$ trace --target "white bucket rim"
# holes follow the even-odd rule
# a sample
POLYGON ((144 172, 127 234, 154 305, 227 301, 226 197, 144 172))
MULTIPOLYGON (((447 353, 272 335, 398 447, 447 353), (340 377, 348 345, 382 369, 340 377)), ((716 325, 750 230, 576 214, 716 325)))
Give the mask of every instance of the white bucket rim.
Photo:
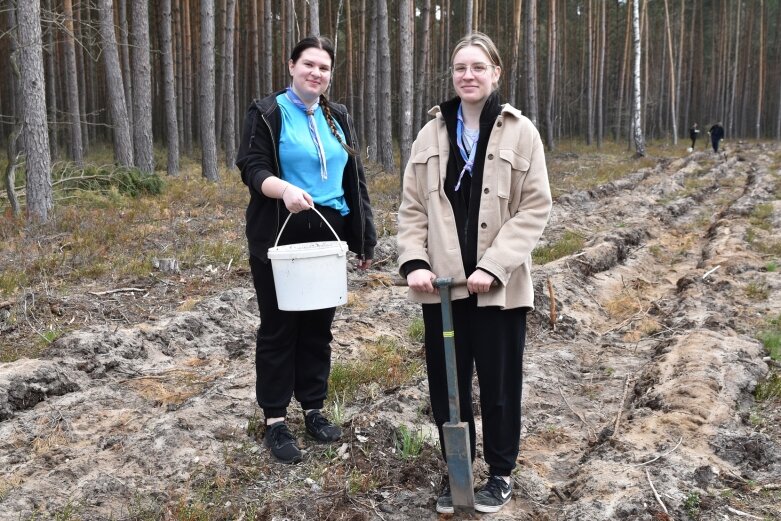
POLYGON ((340 256, 346 255, 347 247, 347 243, 343 241, 320 241, 316 242, 300 243, 271 247, 268 251, 268 258, 272 260, 282 260, 319 257, 335 255, 340 256))

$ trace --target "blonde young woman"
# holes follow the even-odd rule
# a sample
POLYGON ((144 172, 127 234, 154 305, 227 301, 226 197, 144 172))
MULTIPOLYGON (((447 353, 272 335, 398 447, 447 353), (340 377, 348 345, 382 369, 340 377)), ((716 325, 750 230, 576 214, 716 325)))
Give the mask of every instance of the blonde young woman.
POLYGON ((301 404, 306 433, 317 441, 327 443, 338 441, 342 431, 320 412, 326 395, 331 359, 331 327, 336 308, 305 311, 283 311, 279 309, 272 270, 267 254, 288 214, 293 214, 278 244, 286 244, 334 240, 333 233, 317 214, 308 210, 315 206, 339 236, 357 256, 359 269, 368 269, 372 262, 376 236, 369 199, 352 120, 344 106, 327 100, 325 93, 330 83, 334 60, 334 48, 329 38, 312 36, 303 39, 293 48, 288 64, 290 86, 253 102, 246 115, 242 139, 236 163, 251 196, 245 217, 252 275, 258 299, 261 319, 256 348, 256 397, 267 421, 264 442, 275 459, 284 463, 299 463, 302 459, 302 453, 286 421, 287 410, 293 396, 301 404))
MULTIPOLYGON (((477 31, 458 41, 451 56, 451 73, 456 96, 429 111, 434 117, 418 134, 405 170, 398 236, 400 273, 407 279, 411 299, 422 304, 427 370, 433 415, 443 443, 442 428, 449 415, 439 295, 431 282, 437 277, 452 277, 467 284, 452 290, 459 392, 462 421, 468 421, 473 462, 475 455, 475 425, 472 408, 472 374, 475 367, 480 385, 480 407, 483 424, 483 454, 490 475, 475 495, 475 508, 481 512, 497 512, 509 502, 512 495, 511 476, 520 449, 522 369, 527 311, 533 307, 531 253, 546 225, 552 205, 543 147, 537 128, 521 112, 508 104, 501 104, 497 90, 503 64, 492 39, 477 31)), ((451 492, 446 480, 436 503, 437 513, 453 512, 451 492)))

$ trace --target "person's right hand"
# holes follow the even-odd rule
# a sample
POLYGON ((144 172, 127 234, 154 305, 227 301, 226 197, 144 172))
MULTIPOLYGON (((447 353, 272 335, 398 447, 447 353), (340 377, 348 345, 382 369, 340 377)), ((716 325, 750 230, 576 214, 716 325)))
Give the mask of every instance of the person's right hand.
POLYGON ((282 196, 283 201, 287 209, 291 213, 297 213, 301 211, 311 209, 314 205, 312 197, 304 190, 289 183, 282 196))
POLYGON ((413 271, 407 275, 407 284, 411 289, 427 293, 436 293, 438 290, 432 284, 436 277, 434 273, 426 269, 419 269, 413 271))

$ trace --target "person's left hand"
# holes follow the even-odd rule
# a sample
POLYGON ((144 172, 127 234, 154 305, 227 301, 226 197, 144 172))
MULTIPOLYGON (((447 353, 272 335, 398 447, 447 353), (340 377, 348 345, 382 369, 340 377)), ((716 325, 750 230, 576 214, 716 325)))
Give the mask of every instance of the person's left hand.
POLYGON ((472 294, 487 293, 496 279, 490 274, 482 270, 478 269, 471 274, 467 280, 467 290, 472 294))
POLYGON ((372 259, 367 259, 359 258, 357 262, 357 268, 360 270, 368 270, 370 267, 372 263, 372 259))

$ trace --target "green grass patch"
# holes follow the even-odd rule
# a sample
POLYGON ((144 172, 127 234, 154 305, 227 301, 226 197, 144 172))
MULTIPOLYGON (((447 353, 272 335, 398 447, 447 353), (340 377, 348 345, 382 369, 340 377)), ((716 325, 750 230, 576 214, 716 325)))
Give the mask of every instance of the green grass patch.
POLYGON ((769 296, 769 288, 764 282, 760 281, 752 281, 747 284, 745 289, 745 293, 747 297, 753 300, 760 301, 767 300, 769 296))
POLYGON ((416 315, 413 319, 408 327, 407 332, 409 339, 413 341, 419 343, 424 341, 425 329, 424 323, 422 317, 416 315))
POLYGON ((769 272, 774 272, 778 271, 778 263, 775 261, 771 261, 766 264, 766 271, 769 272))
POLYGON ((768 320, 768 327, 758 334, 758 339, 762 342, 768 353, 774 360, 781 360, 781 315, 768 320))
POLYGON ((535 249, 532 253, 532 257, 534 262, 539 265, 547 263, 572 254, 582 249, 585 243, 585 237, 571 230, 565 230, 563 236, 553 244, 540 246, 535 249))
POLYGON ((347 362, 338 362, 332 365, 331 373, 329 381, 329 401, 337 397, 343 400, 352 400, 364 389, 372 384, 377 384, 382 391, 405 384, 413 378, 422 374, 422 362, 403 351, 396 340, 390 337, 382 336, 366 346, 364 356, 359 360, 347 362))
POLYGON ((749 217, 750 223, 755 226, 766 231, 770 231, 772 228, 772 224, 773 206, 770 204, 758 204, 752 211, 749 217))
POLYGON ((401 425, 395 430, 396 448, 401 459, 408 460, 417 458, 422 452, 423 447, 425 444, 425 437, 422 428, 414 429, 409 428, 405 425, 401 425))
POLYGON ((755 390, 755 396, 756 400, 761 401, 774 400, 781 399, 781 375, 774 373, 764 381, 758 384, 755 390))
POLYGON ((28 283, 28 278, 26 272, 12 269, 6 269, 0 273, 0 295, 7 296, 15 293, 18 289, 27 285, 28 283))

